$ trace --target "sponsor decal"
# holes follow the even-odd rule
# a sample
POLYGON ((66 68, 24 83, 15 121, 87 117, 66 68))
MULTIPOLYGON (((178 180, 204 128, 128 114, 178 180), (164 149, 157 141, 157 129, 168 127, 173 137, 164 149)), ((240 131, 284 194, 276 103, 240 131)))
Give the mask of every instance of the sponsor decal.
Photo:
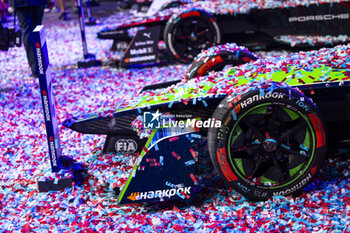
POLYGON ((124 55, 122 64, 129 66, 129 65, 133 65, 145 63, 152 63, 157 61, 158 44, 160 31, 160 27, 153 27, 138 31, 135 37, 134 37, 124 55))
POLYGON ((40 46, 40 45, 37 41, 36 45, 36 49, 38 64, 39 70, 39 74, 43 74, 42 75, 44 74, 44 70, 42 60, 42 56, 40 46))
POLYGON ((124 62, 127 63, 141 62, 146 61, 154 61, 152 60, 156 59, 156 55, 147 55, 149 56, 134 57, 125 59, 124 62))
POLYGON ((257 190, 253 190, 255 191, 253 192, 255 196, 264 197, 268 196, 267 195, 267 192, 262 192, 257 190))
POLYGON ((147 39, 151 39, 151 32, 145 33, 147 32, 143 33, 143 36, 149 38, 147 39))
POLYGON ((115 144, 115 150, 119 153, 121 153, 132 154, 136 152, 138 147, 136 141, 132 139, 119 139, 115 144))
POLYGON ((135 46, 137 47, 142 46, 153 45, 154 43, 154 41, 152 40, 146 40, 148 41, 143 41, 135 42, 135 46))
POLYGON ((226 159, 226 148, 222 148, 218 150, 217 151, 217 156, 219 164, 223 173, 227 180, 231 182, 236 180, 238 179, 235 175, 231 170, 229 165, 226 159))
POLYGON ((349 13, 341 13, 339 14, 334 14, 316 15, 303 16, 293 17, 289 17, 289 22, 300 22, 317 21, 322 21, 333 20, 337 19, 342 20, 349 19, 349 13))
POLYGON ((174 188, 161 190, 142 192, 135 192, 130 194, 127 198, 132 201, 144 200, 158 198, 171 198, 176 195, 180 196, 183 195, 190 195, 191 193, 191 187, 180 187, 178 188, 174 188))
POLYGON ((144 112, 143 123, 144 123, 144 127, 145 129, 166 128, 176 127, 185 128, 220 128, 221 126, 221 121, 213 118, 210 118, 204 121, 203 121, 199 119, 194 119, 176 120, 171 118, 167 116, 161 117, 162 115, 159 111, 158 109, 157 112, 144 112))
POLYGON ((275 92, 266 92, 265 95, 261 95, 257 94, 252 97, 250 97, 240 103, 242 109, 253 103, 255 101, 264 100, 266 97, 266 99, 271 98, 279 99, 283 99, 283 93, 275 92))
POLYGON ((237 185, 242 191, 246 193, 251 191, 250 190, 250 189, 239 182, 238 181, 237 185))
POLYGON ((306 105, 303 101, 304 100, 298 100, 297 99, 296 104, 307 112, 309 111, 309 106, 306 105))
POLYGON ((50 135, 49 141, 49 145, 52 157, 52 162, 53 166, 55 166, 56 168, 57 164, 56 155, 56 151, 53 137, 51 136, 50 135))
POLYGON ((129 44, 126 42, 118 42, 117 45, 117 49, 122 50, 127 49, 129 44))
POLYGON ((153 53, 153 48, 151 47, 143 47, 145 48, 135 49, 131 49, 130 51, 130 55, 139 55, 144 54, 153 53))
POLYGON ((312 176, 309 172, 307 176, 308 177, 305 177, 302 181, 290 188, 283 191, 275 192, 273 192, 274 197, 275 196, 280 196, 278 195, 284 196, 292 193, 299 189, 305 185, 312 179, 312 176))
POLYGON ((51 121, 50 111, 49 107, 49 103, 47 93, 44 89, 42 93, 43 98, 44 112, 44 116, 45 114, 46 121, 51 121))

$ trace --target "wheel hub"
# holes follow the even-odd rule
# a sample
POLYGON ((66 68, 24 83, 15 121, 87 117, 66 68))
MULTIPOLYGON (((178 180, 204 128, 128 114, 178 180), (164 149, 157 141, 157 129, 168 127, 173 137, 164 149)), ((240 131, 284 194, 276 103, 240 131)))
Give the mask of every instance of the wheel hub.
POLYGON ((269 138, 267 139, 265 139, 263 143, 263 147, 265 151, 270 152, 272 152, 276 150, 278 145, 277 141, 273 139, 269 138))
POLYGON ((197 41, 198 38, 197 37, 194 33, 191 33, 190 40, 194 42, 197 41))

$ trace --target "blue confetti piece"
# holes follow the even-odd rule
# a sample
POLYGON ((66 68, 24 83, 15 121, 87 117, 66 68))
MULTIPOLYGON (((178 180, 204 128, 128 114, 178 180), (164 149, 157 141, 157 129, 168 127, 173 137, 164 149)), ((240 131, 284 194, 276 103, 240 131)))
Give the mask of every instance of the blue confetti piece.
POLYGON ((237 50, 235 54, 236 59, 238 56, 239 58, 240 51, 241 50, 237 50))
POLYGON ((157 152, 159 149, 158 145, 156 144, 155 143, 154 147, 157 152))
POLYGON ((174 102, 175 101, 171 101, 168 105, 168 108, 171 108, 174 102))
POLYGON ((289 88, 289 100, 291 100, 291 90, 289 88))
POLYGON ((237 120, 237 116, 234 110, 231 111, 233 119, 235 122, 237 120))
POLYGON ((203 98, 202 102, 205 107, 208 107, 208 104, 207 103, 203 98))
POLYGON ((191 136, 187 134, 186 137, 192 144, 194 141, 191 137, 191 136))
POLYGON ((260 89, 260 96, 264 96, 265 94, 263 89, 260 89))
POLYGON ((140 115, 142 112, 140 107, 137 107, 137 110, 140 115))
POLYGON ((286 146, 288 145, 282 144, 280 145, 288 150, 290 150, 290 147, 286 146))
POLYGON ((201 135, 197 134, 191 134, 191 137, 194 138, 200 139, 201 137, 201 135))
POLYGON ((180 193, 181 192, 177 192, 177 194, 181 199, 185 199, 185 196, 180 193))
POLYGON ((172 188, 176 188, 176 185, 171 183, 167 181, 166 181, 165 185, 172 188))
POLYGON ((193 101, 193 105, 196 105, 196 98, 194 98, 193 101))
POLYGON ((195 164, 195 160, 191 159, 193 160, 186 161, 185 164, 187 166, 189 166, 195 164))
POLYGON ((164 160, 163 156, 160 156, 159 158, 159 162, 162 167, 164 164, 164 160))
POLYGON ((301 144, 300 145, 299 147, 304 150, 307 151, 309 151, 309 148, 301 144))

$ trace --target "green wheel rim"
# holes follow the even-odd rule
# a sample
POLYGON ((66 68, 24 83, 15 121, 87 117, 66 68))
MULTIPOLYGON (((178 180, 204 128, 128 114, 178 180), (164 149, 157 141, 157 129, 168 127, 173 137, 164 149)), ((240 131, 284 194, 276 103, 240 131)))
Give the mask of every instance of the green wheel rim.
POLYGON ((230 164, 237 175, 244 180, 248 180, 252 183, 262 188, 275 189, 284 187, 292 183, 303 175, 310 165, 314 157, 316 141, 315 133, 308 118, 298 110, 295 111, 278 104, 272 103, 264 103, 254 107, 243 114, 234 122, 228 140, 227 147, 230 164))

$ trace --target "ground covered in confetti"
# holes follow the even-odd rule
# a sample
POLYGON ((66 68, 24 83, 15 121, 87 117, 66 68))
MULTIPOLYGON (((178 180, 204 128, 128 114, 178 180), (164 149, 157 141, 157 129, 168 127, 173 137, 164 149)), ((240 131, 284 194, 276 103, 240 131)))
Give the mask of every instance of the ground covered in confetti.
MULTIPOLYGON (((60 126, 60 136, 64 155, 75 160, 74 167, 68 160, 66 170, 61 171, 60 176, 78 174, 74 188, 58 192, 41 193, 37 191, 37 182, 53 176, 50 171, 44 122, 40 97, 38 80, 31 78, 23 47, 11 49, 7 52, 0 52, 0 232, 81 232, 108 232, 160 232, 164 231, 175 232, 243 232, 350 232, 350 157, 348 151, 343 150, 340 156, 333 157, 327 160, 324 167, 313 182, 299 196, 275 197, 265 202, 250 202, 234 191, 224 185, 216 174, 211 172, 201 180, 202 186, 195 200, 189 203, 161 203, 118 206, 114 194, 114 189, 123 185, 138 155, 102 153, 104 137, 93 135, 82 135, 60 126)), ((82 58, 82 51, 78 23, 74 19, 68 22, 54 23, 49 20, 45 21, 50 60, 52 65, 53 86, 59 123, 72 116, 87 112, 95 112, 105 109, 115 109, 124 99, 131 100, 144 85, 182 78, 188 67, 184 65, 170 64, 169 66, 127 70, 112 68, 108 66, 85 69, 77 69, 76 62, 82 58)), ((87 28, 87 36, 89 52, 94 53, 106 64, 110 59, 120 57, 120 53, 109 53, 111 41, 101 41, 96 39, 96 34, 107 23, 87 28)), ((105 20, 109 24, 127 19, 128 14, 119 13, 105 20)), ((203 164, 202 170, 212 169, 208 160, 203 164)), ((339 150, 331 150, 329 155, 338 154, 339 150)), ((208 155, 204 151, 203 160, 208 159, 208 155)), ((265 52, 258 55, 263 56, 271 54, 265 52)))

